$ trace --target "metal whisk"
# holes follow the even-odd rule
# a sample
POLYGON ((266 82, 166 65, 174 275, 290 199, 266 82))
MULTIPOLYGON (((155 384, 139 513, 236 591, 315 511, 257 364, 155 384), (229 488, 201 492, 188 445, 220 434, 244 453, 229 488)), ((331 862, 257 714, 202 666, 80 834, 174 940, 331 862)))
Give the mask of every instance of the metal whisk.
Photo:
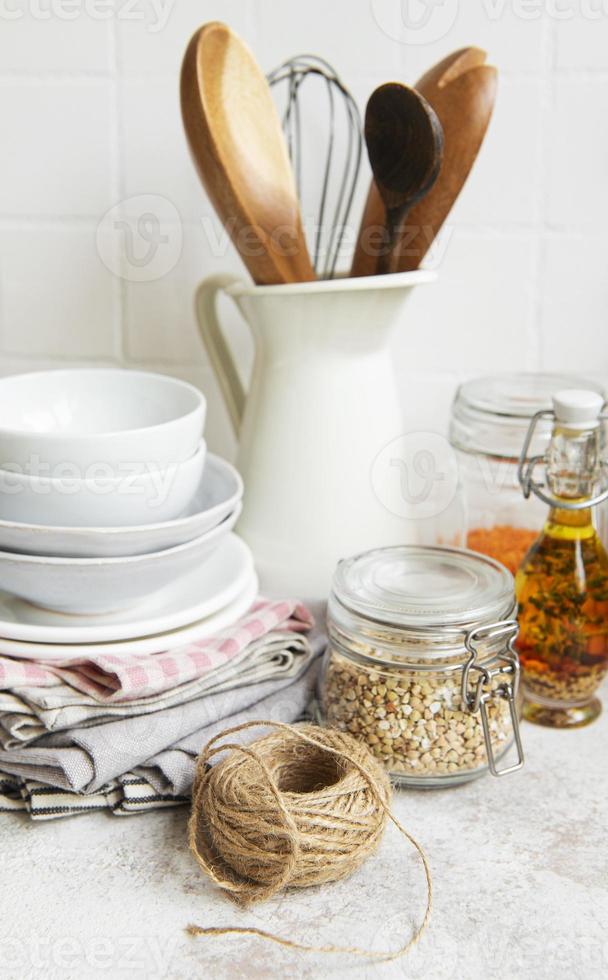
POLYGON ((363 137, 361 115, 354 99, 330 64, 323 59, 313 55, 300 55, 287 61, 268 75, 268 82, 273 87, 287 82, 286 106, 281 117, 294 172, 300 201, 308 190, 304 185, 304 159, 307 154, 315 160, 319 159, 318 145, 308 119, 303 123, 303 104, 302 87, 305 80, 317 77, 325 82, 329 117, 329 134, 323 141, 326 145, 319 204, 316 210, 316 225, 312 234, 314 238, 313 262, 316 273, 321 278, 334 278, 352 208, 361 167, 363 151, 363 137))

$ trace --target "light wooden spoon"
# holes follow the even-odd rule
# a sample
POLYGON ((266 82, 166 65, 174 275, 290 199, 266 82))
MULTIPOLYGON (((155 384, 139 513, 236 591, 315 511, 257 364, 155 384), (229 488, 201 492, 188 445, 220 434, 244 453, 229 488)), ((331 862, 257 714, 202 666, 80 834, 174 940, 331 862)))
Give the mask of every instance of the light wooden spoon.
POLYGON ((443 157, 443 134, 441 125, 433 109, 417 91, 397 83, 388 83, 375 90, 368 103, 365 122, 365 136, 376 187, 384 205, 386 234, 377 268, 378 274, 394 271, 394 246, 399 237, 402 224, 411 208, 427 194, 437 179, 443 157))
POLYGON ((257 284, 275 284, 314 280, 315 276, 305 240, 295 183, 278 115, 265 77, 247 46, 224 24, 213 22, 202 27, 191 39, 183 60, 181 78, 181 104, 183 120, 193 160, 210 199, 254 280, 257 284))
MULTIPOLYGON (((407 231, 394 264, 400 272, 417 269, 444 223, 461 191, 474 164, 488 127, 494 106, 497 86, 497 69, 485 64, 486 53, 478 48, 471 47, 454 52, 423 75, 415 87, 435 109, 444 129, 445 145, 442 169, 434 188, 409 214, 407 231)), ((383 221, 384 205, 377 188, 372 181, 362 221, 351 272, 353 276, 374 275, 377 270, 378 259, 370 243, 374 236, 374 231, 383 221)))

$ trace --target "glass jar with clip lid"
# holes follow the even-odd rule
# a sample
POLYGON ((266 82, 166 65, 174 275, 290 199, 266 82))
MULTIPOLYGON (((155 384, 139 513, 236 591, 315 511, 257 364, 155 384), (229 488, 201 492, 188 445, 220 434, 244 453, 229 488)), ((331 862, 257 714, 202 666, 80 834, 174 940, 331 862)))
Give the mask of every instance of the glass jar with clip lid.
POLYGON ((372 551, 341 562, 335 574, 328 609, 329 642, 321 681, 320 706, 323 722, 348 732, 366 742, 397 783, 418 787, 439 787, 468 781, 490 770, 497 777, 521 768, 524 754, 519 733, 517 699, 520 666, 514 648, 516 631, 513 575, 492 559, 460 549, 405 546, 372 551), (514 742, 517 748, 515 762, 507 765, 502 759, 514 742))
MULTIPOLYGON (((589 380, 566 375, 526 372, 475 378, 459 386, 453 406, 450 428, 450 442, 455 451, 459 470, 459 495, 465 528, 464 546, 497 559, 515 574, 522 559, 535 539, 544 517, 543 503, 535 499, 524 502, 518 480, 518 465, 521 449, 533 417, 552 408, 552 395, 561 389, 583 388, 603 394, 603 387, 589 380)), ((541 415, 536 425, 529 452, 540 455, 546 451, 551 435, 551 422, 541 415)))

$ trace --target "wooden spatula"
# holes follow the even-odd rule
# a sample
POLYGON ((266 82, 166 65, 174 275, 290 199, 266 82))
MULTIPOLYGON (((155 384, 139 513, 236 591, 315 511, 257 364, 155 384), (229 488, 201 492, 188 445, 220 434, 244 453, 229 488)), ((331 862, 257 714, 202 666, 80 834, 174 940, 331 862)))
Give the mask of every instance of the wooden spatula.
MULTIPOLYGON (((416 87, 435 110, 444 130, 444 156, 442 168, 436 183, 425 198, 410 211, 404 236, 397 249, 398 253, 391 263, 393 270, 404 271, 417 269, 438 234, 462 189, 473 166, 487 130, 494 106, 497 86, 497 70, 485 64, 486 54, 479 48, 468 48, 453 53, 422 76, 416 87)), ((374 235, 373 230, 383 225, 384 205, 377 188, 372 181, 359 233, 351 274, 355 276, 374 275, 378 270, 377 250, 369 247, 374 235)))
POLYGON ((294 179, 278 115, 265 77, 247 46, 224 24, 213 22, 202 27, 191 39, 183 60, 181 78, 181 103, 183 120, 192 156, 200 177, 215 208, 255 282, 259 284, 275 284, 314 280, 315 276, 306 244, 294 179))

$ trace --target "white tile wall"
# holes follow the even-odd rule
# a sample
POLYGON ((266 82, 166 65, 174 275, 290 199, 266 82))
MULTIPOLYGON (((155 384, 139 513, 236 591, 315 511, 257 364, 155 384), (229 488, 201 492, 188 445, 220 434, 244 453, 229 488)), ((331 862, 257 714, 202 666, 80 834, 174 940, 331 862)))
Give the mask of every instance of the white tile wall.
MULTIPOLYGON (((354 2, 350 0, 308 0, 304 3, 284 2, 278 3, 274 0, 254 0, 256 35, 256 50, 263 65, 270 67, 280 64, 287 57, 303 53, 314 53, 324 55, 344 77, 355 77, 363 70, 383 71, 387 81, 391 80, 399 70, 401 59, 401 47, 384 31, 380 29, 374 15, 374 2, 354 2)), ((399 3, 388 2, 388 15, 383 13, 382 22, 387 22, 391 28, 398 27, 399 3)))
POLYGON ((542 81, 526 76, 500 79, 495 109, 491 124, 472 173, 451 215, 451 221, 479 227, 520 225, 529 227, 538 218, 542 197, 538 187, 539 160, 543 123, 542 94, 542 81))
MULTIPOLYGON (((432 64, 450 51, 473 44, 490 52, 495 63, 510 73, 519 72, 536 74, 543 65, 546 26, 550 19, 545 11, 551 9, 552 0, 447 0, 438 6, 435 17, 427 17, 429 5, 417 0, 410 0, 409 4, 403 4, 404 18, 409 11, 410 24, 419 24, 418 28, 409 27, 401 20, 398 36, 406 43, 402 44, 403 58, 410 78, 414 80, 432 64)), ((399 8, 401 3, 380 0, 370 0, 373 6, 380 9, 384 6, 399 8)), ((579 0, 563 0, 565 4, 579 0)))
POLYGON ((1 335, 2 350, 7 353, 40 357, 50 356, 58 358, 113 358, 119 351, 119 308, 116 280, 99 261, 95 248, 95 226, 87 223, 81 226, 32 224, 26 227, 8 226, 0 230, 1 253, 1 278, 3 321, 1 335))
MULTIPOLYGON (((220 256, 211 254, 207 237, 202 226, 184 224, 183 250, 179 261, 170 273, 152 282, 127 282, 125 286, 126 300, 125 330, 127 356, 136 361, 160 360, 168 363, 187 364, 201 360, 201 344, 193 314, 194 302, 194 285, 206 277, 223 273, 233 273, 237 278, 243 275, 239 259, 233 253, 232 246, 227 243, 220 256)), ((236 344, 238 357, 245 369, 248 365, 247 344, 242 339, 245 329, 238 330, 240 320, 230 300, 222 301, 221 312, 228 330, 232 329, 231 338, 236 344)), ((221 229, 214 223, 214 234, 221 235, 221 229)))
POLYGON ((602 7, 603 0, 582 0, 581 11, 587 11, 587 16, 569 17, 559 21, 556 27, 557 44, 556 61, 558 67, 575 70, 583 68, 600 70, 608 68, 608 18, 602 7))
POLYGON ((608 141, 592 130, 593 119, 597 118, 602 135, 607 131, 600 121, 608 115, 608 81, 604 78, 558 78, 554 83, 551 102, 547 109, 547 188, 548 196, 546 218, 553 227, 598 229, 608 221, 608 198, 607 187, 608 165, 608 141), (576 190, 568 181, 576 179, 576 190))
MULTIPOLYGON (((194 29, 205 20, 224 19, 251 44, 265 70, 295 53, 316 52, 334 62, 362 105, 377 82, 397 78, 412 82, 439 57, 467 43, 486 47, 501 73, 499 100, 489 137, 442 240, 440 281, 414 296, 394 343, 408 421, 414 404, 422 428, 443 428, 453 387, 462 376, 505 368, 566 368, 607 372, 606 324, 608 319, 608 128, 608 3, 590 0, 449 0, 433 6, 418 0, 209 0, 70 0, 14 0, 0 7, 0 374, 61 363, 137 363, 194 380, 210 395, 208 440, 213 449, 233 453, 234 439, 197 335, 192 302, 197 281, 221 271, 244 274, 230 243, 224 240, 189 160, 179 114, 178 81, 181 55, 194 29), (113 213, 96 232, 102 217, 117 204, 137 220, 143 199, 152 218, 122 226, 113 213), (146 249, 156 254, 153 277, 146 276, 146 249), (154 225, 154 213, 171 215, 166 227, 154 225), (126 244, 131 258, 119 264, 126 244)), ((221 307, 245 377, 253 351, 246 331, 228 302, 221 307)), ((323 101, 319 95, 310 102, 309 138, 315 147, 323 145, 323 101)), ((357 194, 358 210, 366 193, 367 171, 357 194)), ((307 202, 316 196, 308 185, 307 202)))
POLYGON ((23 2, 3 3, 3 10, 10 16, 10 10, 14 11, 15 20, 7 22, 5 13, 0 32, 0 63, 4 72, 8 71, 36 75, 42 72, 107 72, 110 65, 110 49, 109 40, 111 29, 110 20, 98 21, 86 15, 84 4, 73 6, 75 17, 71 19, 51 15, 51 4, 40 3, 38 7, 43 16, 37 16, 36 5, 23 2))
POLYGON ((545 243, 546 255, 541 281, 542 298, 541 329, 543 362, 549 369, 566 370, 574 366, 587 372, 600 372, 608 380, 608 343, 608 237, 604 234, 578 232, 551 237, 545 243))
MULTIPOLYGON (((115 165, 115 152, 112 115, 114 111, 111 86, 108 80, 77 77, 63 79, 13 78, 1 77, 0 82, 0 117, 2 129, 2 141, 0 193, 0 215, 58 216, 99 218, 112 202, 112 182, 115 165)), ((2 30, 11 30, 11 25, 1 24, 2 30)), ((105 24, 97 28, 105 31, 105 24)))
POLYGON ((160 78, 126 79, 120 88, 122 115, 124 166, 124 194, 129 197, 145 193, 161 194, 173 202, 180 212, 184 221, 200 223, 203 214, 212 213, 189 156, 181 119, 178 84, 174 75, 167 75, 160 78))
POLYGON ((436 370, 463 373, 483 373, 489 370, 535 369, 533 334, 534 295, 531 287, 533 245, 526 233, 476 234, 461 230, 456 226, 447 245, 438 282, 419 289, 407 308, 402 335, 399 339, 399 351, 406 365, 430 373, 436 370))
MULTIPOLYGON (((259 0, 201 0, 135 0, 113 0, 117 14, 119 62, 122 72, 128 76, 145 74, 151 76, 170 75, 176 78, 184 49, 195 30, 203 23, 218 20, 226 22, 249 43, 253 43, 260 4, 259 0)), ((273 17, 267 4, 267 15, 272 23, 273 17)), ((273 1, 273 8, 281 6, 273 1)))

